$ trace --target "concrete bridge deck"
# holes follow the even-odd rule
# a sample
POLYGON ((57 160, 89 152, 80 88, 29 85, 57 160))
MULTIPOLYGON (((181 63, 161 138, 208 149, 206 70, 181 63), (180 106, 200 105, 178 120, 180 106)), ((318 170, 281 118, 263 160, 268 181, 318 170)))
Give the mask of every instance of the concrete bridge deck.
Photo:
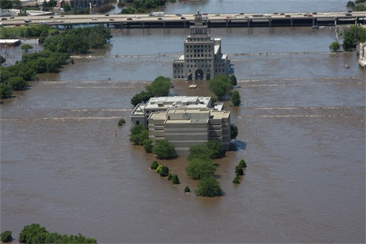
MULTIPOLYGON (((345 25, 359 24, 366 25, 366 11, 349 13, 345 12, 311 13, 289 13, 267 14, 204 14, 203 17, 209 28, 251 27, 280 27, 303 26, 322 26, 345 25)), ((194 25, 194 14, 184 14, 180 16, 173 14, 167 14, 161 17, 154 17, 143 14, 125 15, 120 14, 111 16, 99 15, 65 15, 64 17, 58 16, 20 16, 13 19, 1 20, 3 26, 25 25, 25 19, 30 19, 28 25, 39 24, 44 24, 56 26, 64 26, 70 28, 75 25, 103 25, 120 28, 187 28, 194 25)))

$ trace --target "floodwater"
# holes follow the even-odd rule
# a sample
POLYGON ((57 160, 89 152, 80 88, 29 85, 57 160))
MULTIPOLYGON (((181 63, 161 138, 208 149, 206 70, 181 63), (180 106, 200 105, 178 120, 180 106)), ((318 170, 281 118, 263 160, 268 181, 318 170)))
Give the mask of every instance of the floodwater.
MULTIPOLYGON (((171 76, 172 61, 183 49, 183 40, 188 30, 177 29, 163 30, 117 30, 109 48, 96 51, 88 57, 75 57, 75 64, 64 67, 61 73, 40 75, 41 81, 33 84, 30 90, 16 93, 16 98, 3 101, 1 108, 1 231, 12 230, 15 238, 25 224, 39 223, 51 231, 68 234, 80 233, 97 239, 100 243, 155 242, 276 243, 300 242, 305 243, 365 243, 365 71, 358 67, 356 53, 328 53, 328 46, 331 41, 329 29, 315 30, 308 28, 261 28, 257 29, 212 29, 212 36, 222 37, 222 51, 229 53, 239 81, 242 106, 233 108, 226 100, 226 108, 232 112, 232 121, 238 125, 240 133, 235 143, 239 150, 228 152, 226 157, 215 161, 218 165, 216 174, 226 195, 216 198, 204 198, 182 192, 187 184, 194 191, 198 182, 188 179, 184 171, 187 162, 184 157, 172 160, 157 160, 179 176, 181 184, 176 187, 147 168, 155 158, 150 154, 145 154, 143 148, 130 144, 128 135, 131 124, 128 119, 131 109, 130 98, 158 75, 171 76), (242 157, 246 160, 248 167, 240 185, 232 184, 235 166, 242 157), (128 121, 121 129, 116 126, 120 116, 128 121), (350 64, 350 69, 345 69, 344 64, 350 64)), ((195 82, 200 86, 195 90, 187 89, 189 83, 176 81, 170 94, 189 95, 212 95, 207 89, 207 82, 195 82)))

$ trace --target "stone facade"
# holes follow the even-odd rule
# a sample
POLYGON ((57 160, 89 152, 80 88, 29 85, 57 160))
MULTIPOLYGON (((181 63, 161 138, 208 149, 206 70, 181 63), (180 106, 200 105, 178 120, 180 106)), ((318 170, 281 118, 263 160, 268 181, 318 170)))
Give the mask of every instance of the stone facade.
POLYGON ((207 142, 209 140, 216 140, 220 141, 224 150, 230 150, 231 135, 230 112, 226 111, 218 111, 211 108, 189 110, 185 109, 176 109, 172 108, 165 111, 154 112, 150 114, 148 121, 149 137, 154 143, 158 140, 168 140, 175 148, 178 155, 187 155, 189 151, 189 147, 207 142))
POLYGON ((200 80, 208 80, 217 75, 228 75, 233 73, 227 54, 221 54, 221 38, 213 38, 209 35, 207 25, 204 25, 204 20, 199 10, 198 9, 195 19, 195 26, 190 26, 191 34, 184 40, 184 55, 180 55, 177 60, 173 61, 173 79, 200 80))

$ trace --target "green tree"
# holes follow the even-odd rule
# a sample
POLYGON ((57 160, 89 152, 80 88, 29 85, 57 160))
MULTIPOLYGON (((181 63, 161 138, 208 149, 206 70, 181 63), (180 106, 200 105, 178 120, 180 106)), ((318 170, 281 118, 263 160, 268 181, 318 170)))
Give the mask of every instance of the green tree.
POLYGON ((66 13, 72 10, 71 9, 71 8, 69 4, 67 3, 65 3, 63 8, 66 13))
POLYGON ((175 173, 172 177, 172 179, 171 179, 173 184, 180 184, 180 182, 178 177, 175 173))
POLYGON ((126 123, 125 119, 121 118, 120 120, 119 118, 118 125, 119 127, 124 126, 122 125, 126 123))
POLYGON ((167 179, 170 181, 172 180, 172 174, 169 174, 167 179))
POLYGON ((236 138, 238 135, 238 129, 236 125, 235 124, 231 124, 231 139, 236 139, 236 138))
POLYGON ((190 160, 188 165, 186 166, 185 170, 188 176, 191 178, 196 180, 211 176, 213 175, 216 169, 216 167, 211 160, 207 159, 193 158, 195 159, 190 160))
POLYGON ((189 150, 189 154, 187 155, 187 159, 190 160, 195 159, 193 158, 198 158, 207 160, 215 158, 221 157, 226 154, 225 153, 220 142, 216 140, 209 140, 208 142, 190 147, 189 150))
POLYGON ((201 179, 199 183, 198 189, 196 190, 196 194, 199 196, 209 197, 222 196, 223 193, 219 183, 215 178, 211 176, 211 177, 201 179))
POLYGON ((186 193, 191 192, 191 191, 189 187, 190 186, 186 186, 184 189, 185 194, 186 193))
POLYGON ((21 77, 10 77, 7 81, 6 83, 13 89, 11 90, 21 90, 25 89, 28 85, 26 81, 21 77))
POLYGON ((247 166, 247 165, 244 159, 241 159, 239 163, 239 166, 242 167, 246 168, 247 166))
POLYGON ((236 86, 237 84, 237 79, 235 75, 233 74, 229 76, 229 79, 232 85, 232 86, 236 86))
POLYGON ((355 7, 355 3, 352 1, 348 1, 347 5, 345 5, 349 8, 354 8, 355 7))
POLYGON ((166 140, 158 140, 160 141, 156 141, 152 151, 159 159, 165 159, 172 158, 176 156, 175 150, 173 145, 171 144, 166 140))
POLYGON ((169 175, 169 168, 167 166, 163 166, 160 171, 159 173, 161 177, 165 177, 169 175))
POLYGON ((214 104, 217 102, 216 96, 214 95, 212 95, 211 98, 211 103, 214 104))
POLYGON ((149 92, 143 91, 133 96, 132 100, 131 98, 131 103, 134 107, 135 106, 140 103, 144 102, 145 104, 152 96, 153 98, 153 94, 152 94, 149 92))
POLYGON ((6 62, 6 59, 2 56, 0 54, 0 64, 2 64, 6 62))
POLYGON ((340 49, 340 45, 338 41, 334 41, 336 42, 332 42, 329 47, 330 50, 334 52, 338 51, 340 49))
POLYGON ((30 224, 32 225, 25 226, 21 232, 19 234, 19 240, 21 243, 25 243, 29 244, 32 243, 32 238, 33 238, 40 234, 44 233, 48 233, 48 232, 45 227, 42 227, 38 224, 30 224))
POLYGON ((217 96, 220 98, 227 94, 228 94, 232 87, 231 83, 225 75, 219 75, 217 76, 216 76, 212 79, 211 80, 209 86, 210 90, 217 96))
POLYGON ((235 167, 235 173, 238 175, 244 175, 243 168, 239 165, 235 167))
POLYGON ((32 46, 28 44, 25 44, 21 46, 21 50, 25 50, 23 51, 28 52, 29 49, 33 49, 33 46, 32 46))
POLYGON ((144 141, 148 139, 148 131, 141 125, 136 125, 129 131, 131 132, 130 137, 130 141, 137 145, 142 145, 144 141))
POLYGON ((3 83, 0 83, 0 94, 1 98, 8 98, 12 96, 12 90, 11 86, 8 85, 3 83))
POLYGON ((157 169, 156 167, 156 172, 160 174, 161 171, 163 167, 162 165, 158 165, 157 169))
POLYGON ((233 183, 236 184, 240 184, 240 179, 238 175, 236 173, 235 176, 233 180, 233 183))
POLYGON ((4 243, 12 241, 13 237, 12 239, 12 232, 10 231, 3 231, 5 232, 1 233, 1 241, 4 243))
POLYGON ((155 161, 153 161, 150 166, 150 169, 156 170, 158 168, 159 164, 155 161))
POLYGON ((235 106, 239 106, 241 102, 241 98, 239 92, 237 91, 233 91, 232 93, 231 100, 233 105, 235 106))
POLYGON ((146 153, 151 153, 153 148, 152 140, 148 139, 147 139, 143 141, 143 145, 146 153))
POLYGON ((169 93, 170 88, 172 84, 170 81, 170 79, 162 76, 159 76, 149 85, 146 88, 146 90, 154 96, 159 97, 163 96, 167 96, 169 93))
POLYGON ((350 29, 344 31, 343 45, 343 49, 346 51, 350 51, 354 48, 355 48, 358 42, 365 42, 366 40, 366 29, 360 26, 351 26, 350 29))
POLYGON ((10 0, 4 0, 0 1, 0 8, 3 9, 11 9, 13 5, 12 1, 10 0))
POLYGON ((217 158, 221 157, 225 155, 225 151, 222 149, 222 145, 220 141, 216 140, 209 140, 206 144, 209 150, 210 154, 210 158, 217 158))

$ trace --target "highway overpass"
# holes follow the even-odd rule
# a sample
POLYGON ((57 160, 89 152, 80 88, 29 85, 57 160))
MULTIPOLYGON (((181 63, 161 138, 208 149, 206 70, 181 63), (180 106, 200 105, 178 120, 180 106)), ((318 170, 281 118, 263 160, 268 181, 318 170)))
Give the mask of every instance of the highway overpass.
MULTIPOLYGON (((261 14, 204 14, 203 17, 209 28, 251 27, 281 27, 304 26, 326 26, 341 25, 366 24, 366 11, 349 13, 345 12, 309 13, 283 13, 261 14)), ((187 28, 194 24, 194 14, 188 14, 179 15, 171 14, 167 14, 161 17, 155 17, 144 14, 125 15, 119 14, 109 16, 101 15, 78 15, 52 16, 17 16, 11 19, 8 16, 6 20, 1 20, 2 26, 45 24, 55 26, 61 26, 71 28, 74 26, 103 25, 110 27, 125 28, 187 28), (30 23, 25 23, 25 19, 29 19, 30 23)))

